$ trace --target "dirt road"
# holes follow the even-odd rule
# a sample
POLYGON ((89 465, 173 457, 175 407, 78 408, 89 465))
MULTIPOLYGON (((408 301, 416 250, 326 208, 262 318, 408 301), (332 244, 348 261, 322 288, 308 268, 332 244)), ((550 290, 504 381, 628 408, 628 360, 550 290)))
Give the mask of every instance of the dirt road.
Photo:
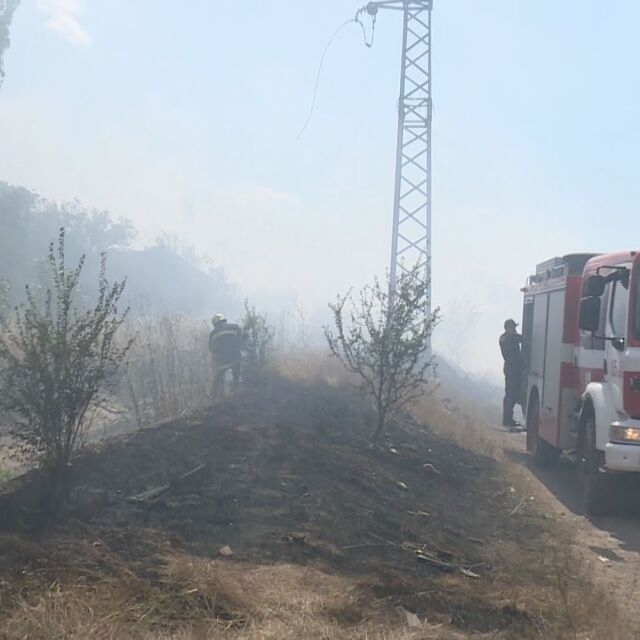
POLYGON ((620 605, 620 609, 629 619, 636 637, 640 638, 640 610, 637 605, 637 594, 640 581, 640 509, 629 506, 620 514, 589 519, 584 513, 581 494, 574 467, 568 460, 562 459, 551 469, 540 469, 532 465, 526 450, 525 433, 507 434, 500 428, 496 428, 494 433, 504 447, 507 459, 520 465, 529 485, 530 492, 542 510, 551 518, 562 524, 570 533, 574 552, 593 570, 598 584, 603 586, 620 605))

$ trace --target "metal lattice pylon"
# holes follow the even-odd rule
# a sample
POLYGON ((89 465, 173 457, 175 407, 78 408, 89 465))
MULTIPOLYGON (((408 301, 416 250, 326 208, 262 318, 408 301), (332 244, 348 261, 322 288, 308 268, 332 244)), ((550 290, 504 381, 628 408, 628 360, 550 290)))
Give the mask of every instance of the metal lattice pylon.
POLYGON ((431 85, 431 18, 432 0, 419 1, 404 0, 403 36, 397 144, 391 263, 390 267, 391 281, 395 282, 398 269, 405 270, 419 264, 430 272, 431 254, 431 128, 432 108, 431 85))
POLYGON ((379 9, 391 9, 403 12, 403 36, 398 124, 390 274, 390 283, 393 292, 399 273, 410 270, 418 265, 426 275, 429 283, 426 314, 431 317, 431 176, 431 131, 432 109, 431 56, 431 13, 434 0, 383 0, 369 3, 365 9, 375 18, 379 9))

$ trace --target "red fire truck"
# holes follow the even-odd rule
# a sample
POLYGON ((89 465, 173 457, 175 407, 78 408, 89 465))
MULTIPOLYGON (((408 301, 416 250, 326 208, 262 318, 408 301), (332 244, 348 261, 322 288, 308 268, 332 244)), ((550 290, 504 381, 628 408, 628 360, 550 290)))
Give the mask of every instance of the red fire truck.
POLYGON ((527 431, 527 447, 538 464, 550 464, 562 451, 575 458, 584 494, 585 511, 594 515, 610 510, 615 505, 617 486, 632 474, 640 472, 640 252, 626 251, 604 255, 573 254, 551 259, 538 265, 523 291, 524 299, 522 329, 526 371, 523 389, 527 431))

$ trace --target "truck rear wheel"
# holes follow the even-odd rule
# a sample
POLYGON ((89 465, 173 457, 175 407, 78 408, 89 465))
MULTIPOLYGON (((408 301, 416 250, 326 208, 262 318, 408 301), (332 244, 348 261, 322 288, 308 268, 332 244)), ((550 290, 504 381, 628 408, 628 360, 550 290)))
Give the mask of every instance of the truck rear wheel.
POLYGON ((556 461, 558 457, 558 450, 540 437, 539 430, 540 407, 539 402, 537 397, 533 397, 529 402, 526 421, 527 423, 527 449, 533 456, 533 460, 536 466, 543 467, 548 467, 553 465, 556 461))
POLYGON ((579 453, 578 468, 581 483, 584 509, 588 515, 597 516, 604 515, 612 511, 612 501, 615 496, 611 495, 611 483, 609 478, 600 470, 604 463, 604 454, 596 448, 596 430, 595 419, 594 415, 589 415, 584 426, 584 432, 579 453))

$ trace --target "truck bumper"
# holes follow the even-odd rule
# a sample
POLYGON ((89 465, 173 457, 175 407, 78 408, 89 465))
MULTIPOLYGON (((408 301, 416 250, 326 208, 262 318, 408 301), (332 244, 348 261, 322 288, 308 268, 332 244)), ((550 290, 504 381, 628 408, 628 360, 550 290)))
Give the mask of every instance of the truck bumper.
POLYGON ((630 472, 640 472, 640 445, 635 445, 612 443, 607 443, 605 447, 605 468, 608 470, 630 472))

